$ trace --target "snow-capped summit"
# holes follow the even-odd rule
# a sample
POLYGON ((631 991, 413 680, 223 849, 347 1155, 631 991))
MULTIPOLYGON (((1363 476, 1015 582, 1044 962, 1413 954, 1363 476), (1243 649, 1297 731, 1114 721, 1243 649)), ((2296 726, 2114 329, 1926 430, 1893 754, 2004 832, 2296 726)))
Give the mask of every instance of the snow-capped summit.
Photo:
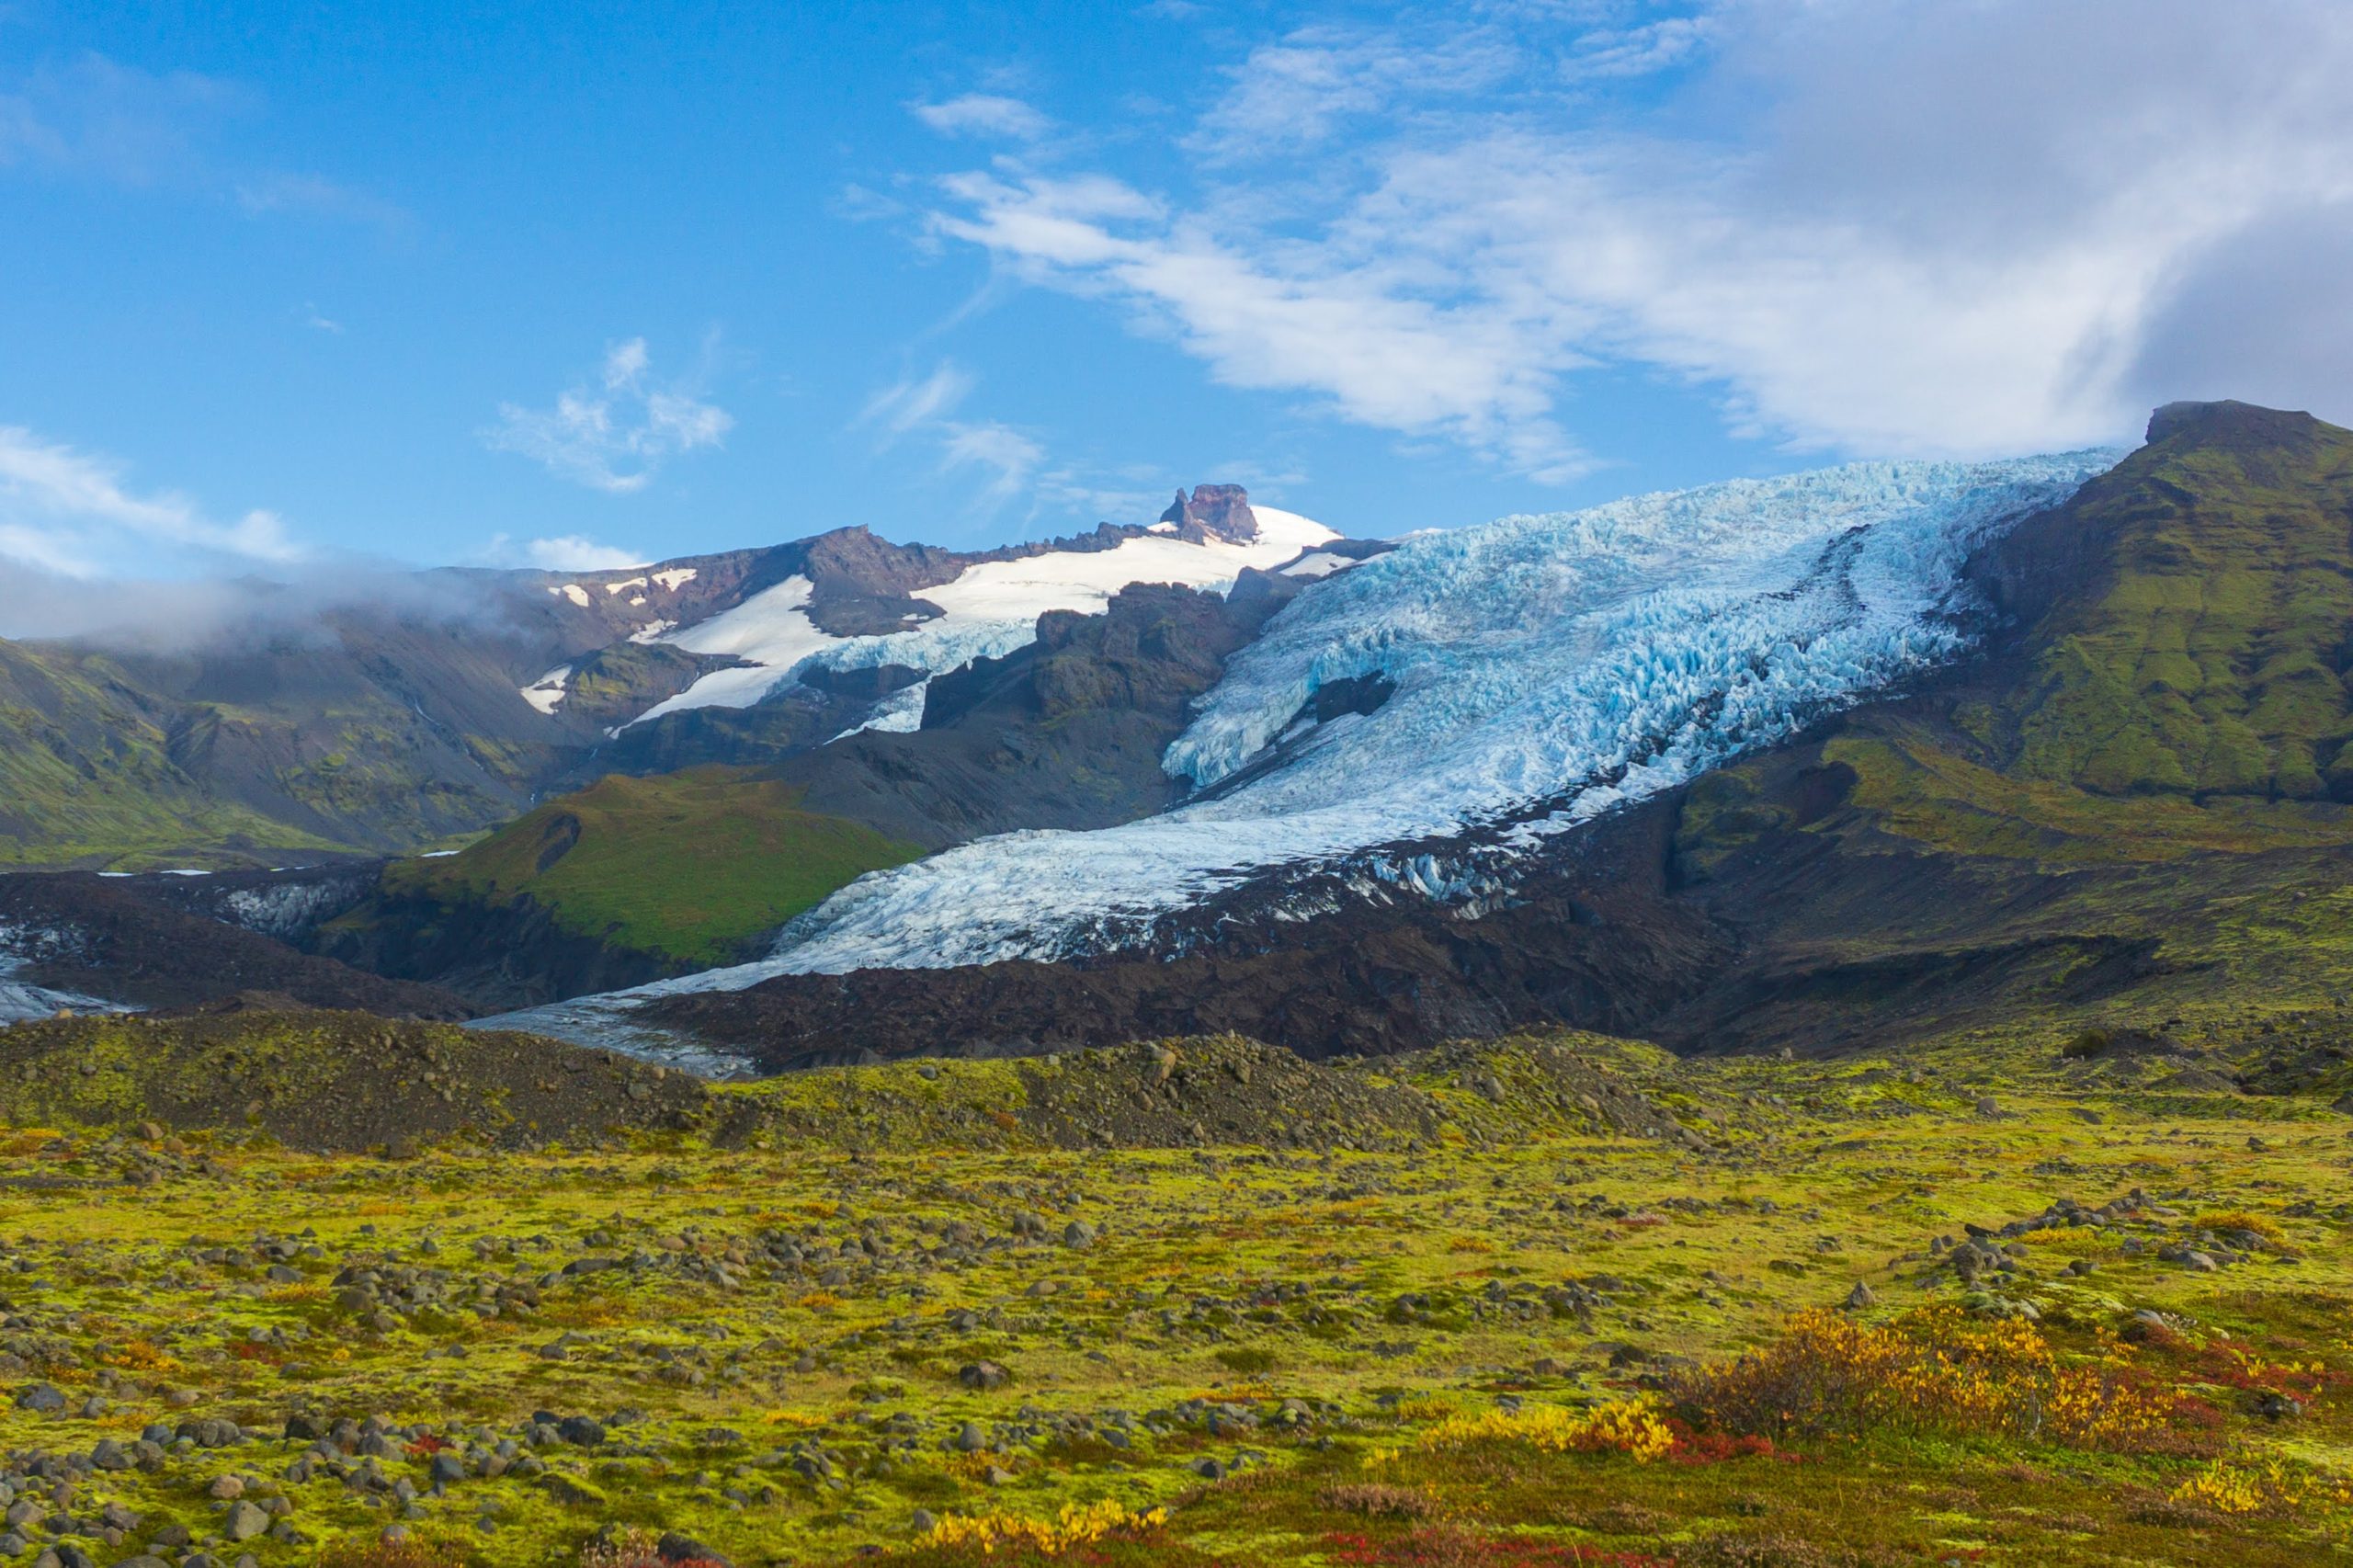
POLYGON ((1201 486, 1194 494, 1211 496, 1211 508, 1167 532, 1138 528, 1106 543, 1099 534, 1042 550, 949 557, 932 571, 936 579, 904 588, 897 628, 843 635, 819 623, 819 583, 800 571, 690 627, 663 631, 652 641, 692 653, 733 661, 639 714, 631 724, 703 707, 743 708, 761 701, 801 671, 870 669, 891 665, 938 675, 978 658, 1000 656, 1032 640, 1039 616, 1056 609, 1096 614, 1121 587, 1150 583, 1216 589, 1230 585, 1247 569, 1273 571, 1307 558, 1339 536, 1327 527, 1286 511, 1250 505, 1240 486, 1201 486))

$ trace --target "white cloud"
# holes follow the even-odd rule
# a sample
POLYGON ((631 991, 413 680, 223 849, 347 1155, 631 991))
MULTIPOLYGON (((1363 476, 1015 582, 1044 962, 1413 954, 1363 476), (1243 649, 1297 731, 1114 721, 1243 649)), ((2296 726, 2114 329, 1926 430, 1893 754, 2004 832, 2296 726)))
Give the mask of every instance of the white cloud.
POLYGON ((976 500, 987 510, 996 511, 1023 492, 1046 458, 1045 450, 1035 439, 1001 422, 965 420, 950 417, 977 384, 973 375, 944 360, 925 376, 906 378, 877 392, 866 404, 855 423, 876 429, 882 449, 888 450, 904 437, 916 435, 937 448, 942 472, 980 472, 985 480, 976 500))
POLYGON ((1585 472, 1590 463, 1549 414, 1558 374, 1585 362, 1565 342, 1565 320, 1532 319, 1507 301, 1440 298, 1418 290, 1398 268, 1388 241, 1371 249, 1330 240, 1238 247, 1213 234, 1203 220, 1167 217, 1159 203, 1111 180, 965 175, 947 186, 965 210, 936 218, 939 232, 985 247, 1029 280, 1114 299, 1143 327, 1167 336, 1209 363, 1217 381, 1246 389, 1310 393, 1348 419, 1407 434, 1448 436, 1535 476, 1559 481, 1585 472))
POLYGON ((305 555, 274 513, 256 509, 229 522, 211 518, 190 498, 170 492, 138 494, 124 488, 121 464, 40 438, 21 426, 0 426, 0 555, 58 575, 86 579, 126 574, 126 566, 153 576, 173 570, 292 563, 305 555))
POLYGON ((1048 174, 1012 159, 944 179, 929 233, 983 248, 1006 276, 1105 301, 1139 330, 1168 338, 1225 384, 1295 396, 1350 421, 1415 437, 1442 437, 1530 477, 1563 480, 1590 463, 1562 420, 1565 395, 1597 368, 1663 373, 1714 392, 1733 428, 1800 445, 1881 452, 1986 453, 2074 444, 2127 435, 2151 402, 2176 395, 2280 396, 2353 413, 2335 325, 2352 316, 2353 211, 2353 9, 2329 0, 2268 0, 2235 8, 2190 0, 1991 1, 1943 7, 1889 6, 1868 0, 1729 0, 1667 17, 1653 7, 1496 6, 1418 76, 1432 24, 1409 17, 1387 33, 1308 29, 1250 51, 1188 140, 1194 187, 1148 192, 1107 172, 1048 174), (1613 97, 1606 81, 1673 67, 1673 89, 1613 97))
POLYGON ((615 494, 644 489, 666 460, 721 443, 735 422, 725 410, 702 400, 687 382, 662 382, 651 377, 649 350, 642 337, 609 347, 595 386, 580 385, 560 395, 553 408, 538 410, 503 403, 497 423, 480 433, 486 447, 531 458, 560 477, 615 494))
POLYGON ((44 62, 0 88, 0 166, 28 165, 136 187, 196 177, 207 164, 204 144, 222 123, 244 105, 244 96, 230 84, 188 72, 156 75, 89 51, 68 60, 44 62))
POLYGON ((1051 130, 1051 121, 1037 108, 1015 97, 983 94, 968 94, 941 102, 912 104, 911 111, 929 128, 944 135, 973 135, 1035 141, 1051 130))
POLYGON ((634 568, 648 563, 643 556, 636 552, 606 545, 580 535, 532 539, 522 548, 522 556, 529 564, 549 571, 597 572, 634 568))

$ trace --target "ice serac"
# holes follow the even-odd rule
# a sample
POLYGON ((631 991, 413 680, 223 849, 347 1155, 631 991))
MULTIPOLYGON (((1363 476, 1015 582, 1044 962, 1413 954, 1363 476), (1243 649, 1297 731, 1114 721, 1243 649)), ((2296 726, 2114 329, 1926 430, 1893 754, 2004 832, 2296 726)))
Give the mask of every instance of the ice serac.
POLYGON ((1429 536, 1307 587, 1228 668, 1165 762, 1208 793, 1168 814, 1098 832, 1006 834, 858 881, 794 924, 769 960, 663 983, 660 991, 739 989, 772 975, 1056 958, 1149 940, 1186 910, 1269 878, 1336 864, 1396 889, 1455 898, 1470 890, 1429 845, 1479 833, 1506 854, 1694 775, 1963 651, 1972 637, 1962 565, 1979 545, 2021 517, 2059 504, 2121 455, 2103 450, 1985 463, 1870 462, 1774 480, 1736 482, 1429 536), (1317 724, 1317 691, 1344 683, 1389 690, 1371 712, 1353 701, 1317 724))

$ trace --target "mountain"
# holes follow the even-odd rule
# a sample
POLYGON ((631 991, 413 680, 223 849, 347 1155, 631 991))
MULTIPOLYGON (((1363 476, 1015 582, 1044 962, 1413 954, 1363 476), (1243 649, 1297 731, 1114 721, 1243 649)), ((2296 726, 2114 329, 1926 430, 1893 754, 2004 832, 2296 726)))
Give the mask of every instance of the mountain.
POLYGON ((532 1020, 591 1036, 610 1021, 679 1031, 775 1066, 926 1046, 987 1053, 1228 1028, 1312 1052, 1405 1048, 1545 1020, 1608 1028, 1691 1049, 1841 1044, 2005 1028, 2023 1017, 2241 1027, 2250 985, 2326 1006, 2348 977, 2327 935, 2353 833, 2339 764, 2353 727, 2344 676, 2353 662, 2353 436, 2304 416, 2217 403, 2161 410, 2141 450, 1992 465, 1869 465, 1420 540, 1300 598, 1235 657, 1165 759, 1205 787, 1194 803, 1124 828, 987 839, 857 883, 798 923, 775 958, 532 1020))
POLYGON ((22 867, 244 867, 427 849, 514 819, 547 795, 615 772, 654 773, 706 762, 768 764, 859 727, 912 728, 928 676, 1020 648, 1046 610, 1095 610, 1131 582, 1223 586, 1250 570, 1329 571, 1331 530, 1270 508, 1253 508, 1238 487, 1203 486, 1159 522, 972 553, 887 542, 858 526, 785 544, 598 573, 438 571, 365 584, 323 600, 253 586, 235 617, 168 645, 140 631, 70 643, 0 642, 0 864, 22 867))
POLYGON ((645 778, 617 775, 550 801, 458 854, 404 861, 386 870, 379 890, 318 933, 319 949, 376 971, 451 987, 485 1006, 511 1008, 754 958, 781 925, 863 873, 987 834, 1024 829, 1098 827, 1147 816, 1180 801, 1185 787, 1162 772, 1160 758, 1227 661, 1297 589, 1297 580, 1248 570, 1230 594, 1149 584, 1120 590, 1097 616, 1055 609, 1038 618, 1034 640, 1003 657, 984 657, 927 682, 914 729, 859 729, 764 767, 702 765, 645 778))
MULTIPOLYGON (((2161 409, 2143 448, 1983 463, 1860 463, 1363 547, 1204 486, 1154 526, 972 562, 848 533, 699 567, 525 584, 557 624, 608 640, 563 676, 517 685, 510 709, 594 732, 568 764, 580 787, 541 800, 469 847, 372 871, 289 873, 198 911, 191 879, 131 879, 113 892, 224 917, 357 977, 380 975, 573 1038, 726 1052, 762 1069, 924 1050, 994 1054, 1230 1030, 1313 1054, 1404 1050, 1552 1022, 1643 1036, 1682 1050, 1821 1050, 2034 1027, 2245 1029, 2254 994, 2327 1007, 2353 981, 2333 935, 2353 810, 2353 437, 2305 416, 2222 403, 2161 409), (1219 586, 1121 583, 1132 561, 1219 586), (642 654, 663 677, 599 676, 642 654)), ((85 676, 92 728, 137 767, 140 699, 85 676)), ((100 967, 18 977, 108 996, 100 967)))

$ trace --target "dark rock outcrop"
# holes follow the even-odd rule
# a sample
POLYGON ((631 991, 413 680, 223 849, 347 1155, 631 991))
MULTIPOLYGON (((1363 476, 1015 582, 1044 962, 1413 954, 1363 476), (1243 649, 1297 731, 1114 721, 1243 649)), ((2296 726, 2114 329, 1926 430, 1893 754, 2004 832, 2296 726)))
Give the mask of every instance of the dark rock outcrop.
POLYGON ((326 957, 305 953, 270 936, 174 907, 142 888, 82 873, 0 875, 0 922, 18 965, 15 977, 37 985, 145 1007, 186 1006, 239 992, 278 993, 308 1006, 358 1009, 391 1017, 454 1020, 474 1017, 477 1010, 449 990, 381 977, 326 957))
POLYGON ((1230 484, 1197 484, 1189 500, 1180 489, 1170 507, 1162 514, 1161 523, 1175 525, 1178 537, 1199 544, 1211 539, 1243 544, 1256 540, 1258 529, 1256 515, 1250 510, 1245 487, 1230 484))
POLYGON ((1215 684, 1231 654, 1248 642, 1282 601, 1280 594, 1220 596, 1180 587, 1144 585, 1123 590, 1099 616, 1057 610, 1040 618, 1036 642, 999 659, 983 659, 930 681, 920 731, 905 733, 863 732, 782 763, 779 775, 804 788, 807 809, 858 820, 895 837, 936 849, 989 833, 1023 828, 1092 828, 1145 816, 1180 801, 1184 787, 1161 772, 1160 757, 1188 720, 1190 703, 1215 684))
POLYGON ((385 893, 366 906, 365 919, 340 922, 320 933, 320 948, 326 958, 374 974, 430 976, 431 988, 467 998, 471 1009, 485 1013, 515 1010, 580 994, 638 985, 699 966, 675 958, 644 952, 610 940, 565 930, 551 912, 526 895, 506 903, 451 903, 429 897, 385 893))

